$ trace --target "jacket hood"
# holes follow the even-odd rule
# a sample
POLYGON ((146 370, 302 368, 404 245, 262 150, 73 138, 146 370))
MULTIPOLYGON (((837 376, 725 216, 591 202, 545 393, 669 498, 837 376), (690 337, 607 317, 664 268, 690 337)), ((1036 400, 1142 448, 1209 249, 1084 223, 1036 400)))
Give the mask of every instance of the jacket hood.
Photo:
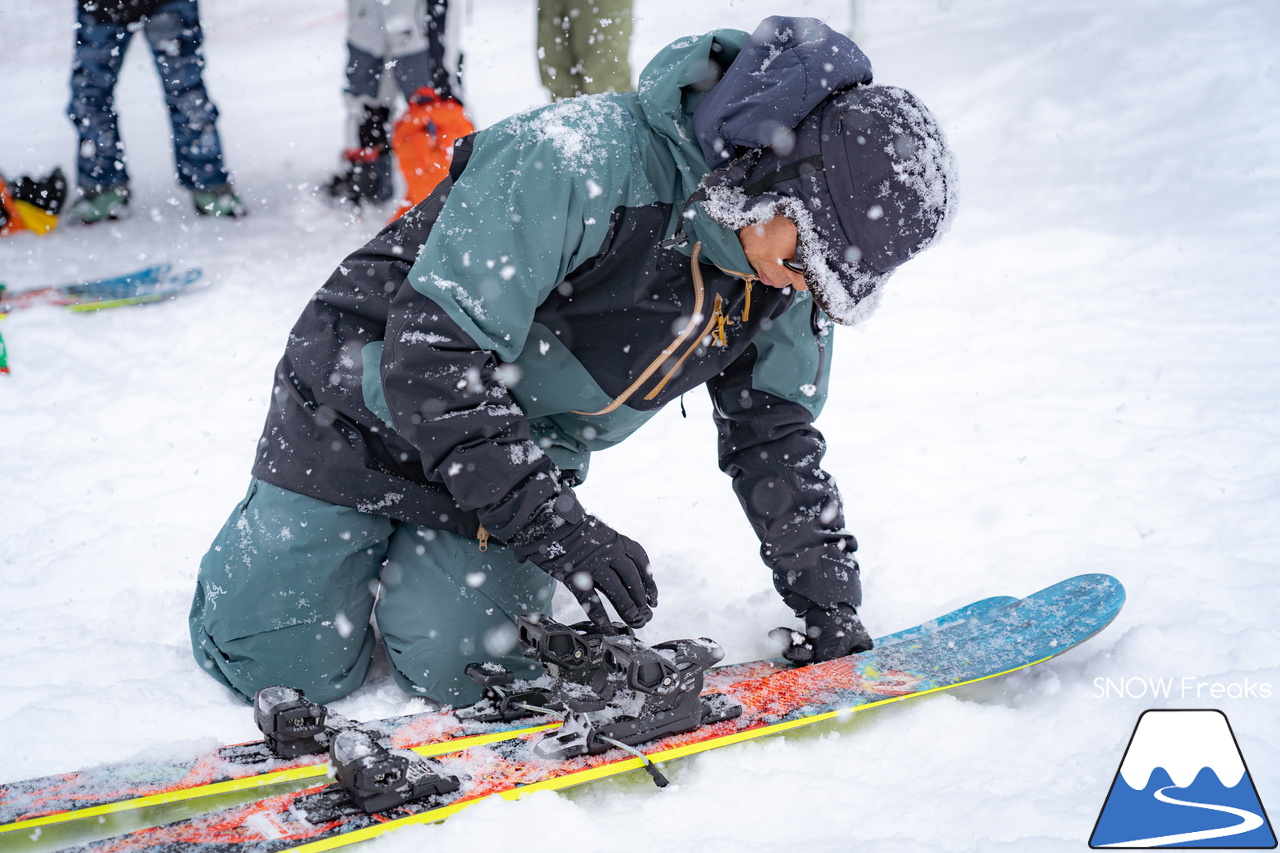
POLYGON ((662 139, 679 172, 678 196, 682 199, 693 193, 709 169, 693 132, 693 117, 698 106, 721 78, 748 39, 747 33, 736 30, 720 30, 683 38, 662 49, 641 72, 637 89, 637 99, 647 124, 662 139))
POLYGON ((776 16, 765 19, 755 30, 716 85, 698 105, 693 118, 694 132, 709 168, 721 167, 743 149, 774 149, 786 154, 794 145, 793 129, 811 112, 833 93, 873 81, 871 62, 854 42, 817 19, 776 16))
POLYGON ((699 239, 714 231, 713 222, 734 231, 780 214, 795 222, 808 285, 820 307, 836 322, 854 324, 872 313, 888 275, 943 233, 955 204, 955 181, 952 155, 933 115, 910 93, 895 87, 873 85, 871 62, 853 42, 816 19, 779 16, 766 19, 749 37, 739 31, 721 31, 678 41, 659 54, 642 75, 640 97, 650 124, 662 126, 681 163, 687 201, 679 229, 699 239))
MULTIPOLYGON (((680 39, 660 51, 641 73, 636 95, 647 123, 663 139, 679 173, 676 195, 693 203, 705 176, 741 151, 786 143, 790 131, 831 93, 872 79, 870 62, 852 41, 815 19, 777 16, 764 20, 752 34, 726 29, 680 39)), ((720 222, 689 207, 680 228, 708 245, 712 258, 743 258, 736 244, 736 223, 720 222), (725 243, 724 227, 733 228, 733 245, 716 250, 717 244, 725 243)))

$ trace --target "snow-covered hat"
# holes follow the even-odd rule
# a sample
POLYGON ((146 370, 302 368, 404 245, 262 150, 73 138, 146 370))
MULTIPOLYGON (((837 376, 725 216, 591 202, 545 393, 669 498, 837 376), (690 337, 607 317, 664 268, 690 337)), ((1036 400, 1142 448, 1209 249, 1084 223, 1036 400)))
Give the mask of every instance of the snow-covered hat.
POLYGON ((796 126, 792 134, 708 176, 706 209, 715 219, 738 228, 782 214, 796 223, 799 236, 798 253, 805 266, 806 283, 820 307, 836 322, 852 325, 868 316, 878 302, 880 288, 896 268, 930 244, 944 231, 954 206, 956 181, 952 154, 933 115, 913 94, 898 87, 870 84, 829 95, 796 126))

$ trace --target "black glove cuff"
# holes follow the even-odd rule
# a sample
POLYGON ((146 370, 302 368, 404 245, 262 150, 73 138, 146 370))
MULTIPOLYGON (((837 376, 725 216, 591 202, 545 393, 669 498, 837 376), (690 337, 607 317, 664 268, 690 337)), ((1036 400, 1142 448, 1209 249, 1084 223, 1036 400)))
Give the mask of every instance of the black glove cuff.
POLYGON ((581 524, 588 516, 571 489, 566 488, 557 495, 540 506, 528 523, 517 532, 507 543, 519 560, 523 561, 537 552, 539 543, 550 538, 567 527, 575 527, 581 524))

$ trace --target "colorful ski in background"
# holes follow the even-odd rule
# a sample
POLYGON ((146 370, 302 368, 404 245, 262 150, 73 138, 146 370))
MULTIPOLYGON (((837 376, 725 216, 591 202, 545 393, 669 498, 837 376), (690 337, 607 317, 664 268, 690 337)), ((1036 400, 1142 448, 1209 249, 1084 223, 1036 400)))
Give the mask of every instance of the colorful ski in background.
POLYGON ((90 311, 155 302, 178 294, 193 285, 202 275, 201 269, 193 268, 175 272, 170 264, 157 264, 121 276, 15 291, 10 291, 0 283, 0 317, 17 310, 43 305, 63 307, 73 311, 90 311))
MULTIPOLYGON (((195 267, 174 273, 171 264, 158 264, 116 277, 15 291, 10 291, 5 284, 0 283, 0 321, 13 311, 39 306, 55 306, 78 312, 92 311, 155 302, 174 296, 184 291, 201 278, 202 271, 195 267)), ((0 335, 0 375, 10 374, 4 340, 0 335)))

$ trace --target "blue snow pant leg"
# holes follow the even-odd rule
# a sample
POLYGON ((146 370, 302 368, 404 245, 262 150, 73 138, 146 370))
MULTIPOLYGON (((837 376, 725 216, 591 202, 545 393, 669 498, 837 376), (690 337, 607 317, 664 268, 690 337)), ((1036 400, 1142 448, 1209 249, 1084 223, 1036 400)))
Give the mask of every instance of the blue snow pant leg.
POLYGON ((516 563, 507 549, 494 545, 481 552, 477 541, 339 506, 255 480, 204 557, 189 619, 195 658, 211 675, 247 701, 260 688, 278 683, 302 689, 313 701, 328 702, 354 691, 364 681, 377 640, 371 617, 377 597, 377 619, 397 681, 408 692, 450 705, 478 699, 480 688, 463 673, 467 663, 488 660, 504 663, 525 677, 539 674, 516 649, 514 618, 524 612, 548 612, 555 582, 534 566, 516 563))
POLYGON ((146 20, 144 29, 163 88, 173 134, 174 151, 179 183, 187 189, 205 189, 229 183, 230 177, 224 165, 222 144, 216 126, 218 111, 209 96, 203 80, 204 60, 202 51, 203 34, 196 0, 174 0, 163 6, 146 20))
MULTIPOLYGON (((150 46, 162 86, 170 118, 178 180, 186 189, 204 189, 230 182, 216 125, 218 113, 203 83, 202 32, 196 0, 173 0, 145 19, 142 30, 150 46)), ((125 26, 102 22, 82 10, 79 14, 71 83, 72 97, 67 110, 79 136, 78 183, 81 188, 95 192, 129 183, 114 104, 114 90, 133 31, 125 26)))
POLYGON ((105 189, 127 185, 128 177, 114 103, 114 90, 132 33, 124 26, 103 22, 82 10, 78 16, 71 82, 71 99, 66 112, 78 134, 77 183, 84 191, 96 193, 105 189))

